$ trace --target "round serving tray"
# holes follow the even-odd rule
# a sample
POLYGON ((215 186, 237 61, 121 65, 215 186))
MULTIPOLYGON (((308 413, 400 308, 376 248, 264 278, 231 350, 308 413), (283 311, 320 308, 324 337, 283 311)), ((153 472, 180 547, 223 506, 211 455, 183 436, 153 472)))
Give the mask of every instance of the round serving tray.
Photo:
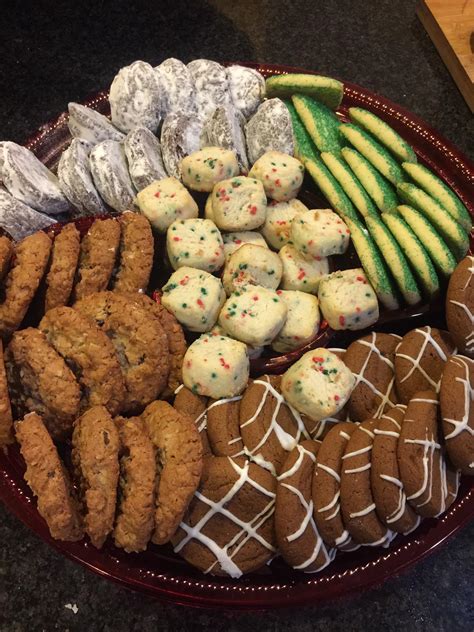
MULTIPOLYGON (((66 543, 53 540, 44 521, 38 514, 33 496, 23 479, 24 467, 16 445, 0 455, 0 498, 8 509, 45 541, 66 556, 99 574, 127 587, 176 603, 199 607, 235 609, 261 609, 312 604, 366 589, 383 581, 409 567, 429 554, 474 518, 474 479, 463 478, 457 500, 440 520, 426 519, 415 532, 405 537, 398 536, 388 549, 366 547, 352 553, 341 555, 323 572, 313 575, 296 572, 277 559, 257 573, 235 580, 203 575, 174 554, 171 548, 151 545, 144 554, 126 554, 107 541, 102 550, 96 550, 89 542, 66 543)), ((350 106, 361 106, 374 112, 398 131, 415 149, 420 161, 429 166, 455 190, 474 217, 474 200, 470 200, 474 185, 474 165, 453 146, 422 121, 399 106, 355 84, 345 82, 344 99, 338 111, 343 118, 350 106)), ((52 169, 70 140, 67 124, 67 113, 63 113, 55 120, 41 127, 26 145, 52 169)), ((425 309, 410 314, 411 318, 401 313, 398 320, 380 325, 400 334, 418 324, 444 324, 442 311, 425 309)), ((279 66, 245 64, 259 70, 265 77, 290 72, 309 72, 301 69, 279 66)), ((109 112, 106 92, 101 92, 84 103, 105 114, 109 112)), ((292 358, 265 360, 265 369, 281 371, 292 358)))

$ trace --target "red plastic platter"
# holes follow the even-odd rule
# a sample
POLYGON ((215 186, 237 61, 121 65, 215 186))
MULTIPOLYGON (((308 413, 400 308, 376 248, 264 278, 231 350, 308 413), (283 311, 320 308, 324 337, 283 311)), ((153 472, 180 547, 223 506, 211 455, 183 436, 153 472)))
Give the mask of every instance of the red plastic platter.
MULTIPOLYGON (((69 558, 97 573, 127 587, 176 603, 199 607, 235 609, 259 609, 312 604, 362 590, 377 584, 409 567, 433 551, 474 518, 474 479, 464 478, 456 501, 441 519, 424 521, 415 532, 406 537, 397 537, 388 549, 363 548, 353 553, 339 556, 332 565, 319 574, 309 575, 293 571, 277 558, 260 572, 235 580, 218 578, 201 574, 175 555, 170 547, 149 546, 147 552, 140 554, 127 554, 117 549, 109 541, 100 552, 87 542, 65 543, 52 540, 46 525, 37 512, 32 494, 23 479, 24 468, 16 446, 0 455, 0 498, 15 515, 45 541, 69 558)), ((470 199, 474 184, 474 165, 453 146, 422 121, 400 107, 354 84, 345 82, 344 98, 339 113, 343 118, 350 106, 360 106, 371 110, 390 124, 414 147, 420 160, 442 177, 458 194, 474 217, 474 200, 470 199)), ((67 113, 43 126, 27 144, 48 166, 53 167, 70 139, 67 124, 67 113)), ((308 72, 290 67, 248 64, 267 76, 289 72, 308 72)), ((108 106, 106 93, 100 93, 84 103, 107 114, 108 106)), ((408 329, 403 318, 399 323, 392 322, 391 331, 408 329)), ((429 313, 420 316, 427 324, 441 316, 429 313)))

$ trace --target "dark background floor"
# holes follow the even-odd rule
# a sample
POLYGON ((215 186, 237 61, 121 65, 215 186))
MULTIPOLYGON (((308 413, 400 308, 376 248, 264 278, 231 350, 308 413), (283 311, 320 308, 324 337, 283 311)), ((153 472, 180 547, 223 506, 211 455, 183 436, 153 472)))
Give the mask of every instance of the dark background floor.
MULTIPOLYGON (((415 0, 297 0, 289 1, 229 0, 150 2, 117 1, 48 2, 43 0, 16 2, 0 0, 0 138, 21 142, 41 124, 64 110, 68 101, 84 99, 88 94, 109 85, 118 68, 140 58, 154 64, 171 55, 187 61, 199 57, 292 64, 351 80, 384 95, 421 116, 473 158, 474 148, 474 120, 415 14, 415 0)), ((236 630, 342 630, 446 630, 455 631, 474 630, 474 524, 412 571, 358 598, 295 611, 237 615, 196 611, 162 604, 112 585, 67 561, 47 547, 0 507, 0 632, 101 631, 208 630, 232 632, 236 630), (65 605, 77 605, 77 615, 65 605)))

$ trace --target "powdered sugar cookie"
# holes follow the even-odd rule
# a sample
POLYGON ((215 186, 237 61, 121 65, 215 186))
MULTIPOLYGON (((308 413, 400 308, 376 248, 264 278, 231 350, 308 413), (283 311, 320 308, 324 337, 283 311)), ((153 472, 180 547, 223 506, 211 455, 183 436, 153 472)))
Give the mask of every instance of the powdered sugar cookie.
POLYGON ((156 136, 147 127, 137 127, 127 134, 124 143, 124 149, 126 156, 130 175, 134 186, 137 191, 140 191, 155 181, 166 177, 161 151, 161 146, 156 136))
POLYGON ((123 141, 125 135, 114 126, 108 118, 95 110, 78 103, 70 102, 68 105, 69 118, 68 119, 68 126, 71 136, 82 139, 95 145, 105 140, 123 141))
POLYGON ((281 152, 292 156, 294 153, 294 136, 290 113, 284 102, 277 98, 273 98, 265 101, 259 106, 256 112, 246 124, 245 129, 249 161, 252 165, 265 153, 272 150, 281 152))
POLYGON ((162 153, 163 162, 168 175, 177 179, 181 179, 181 163, 183 158, 199 150, 200 146, 200 139, 202 131, 202 122, 195 116, 182 113, 172 113, 167 115, 162 124, 160 140, 162 153))
POLYGON ((106 140, 101 142, 92 149, 89 155, 90 168, 94 183, 100 195, 107 204, 115 210, 119 212, 133 208, 135 192, 129 173, 124 150, 122 144, 116 141, 110 140, 106 140))
POLYGON ((245 119, 242 114, 231 105, 217 107, 208 117, 205 121, 203 128, 201 142, 203 146, 215 146, 234 151, 237 157, 240 169, 245 174, 249 168, 249 164, 246 151, 246 146, 244 130, 245 119))
POLYGON ((265 81, 262 75, 257 71, 253 69, 237 65, 232 65, 226 69, 230 94, 233 104, 243 115, 247 119, 255 112, 263 99, 265 92, 265 81))
POLYGON ((178 113, 182 112, 187 115, 191 115, 195 113, 195 89, 193 80, 190 71, 184 63, 175 58, 167 58, 158 66, 154 68, 157 75, 161 93, 161 105, 163 117, 170 113, 178 113))
POLYGON ((191 75, 195 88, 195 103, 198 117, 203 120, 210 116, 215 109, 220 106, 225 106, 230 104, 230 97, 227 78, 226 69, 215 61, 204 59, 197 59, 188 63, 187 67, 191 75))

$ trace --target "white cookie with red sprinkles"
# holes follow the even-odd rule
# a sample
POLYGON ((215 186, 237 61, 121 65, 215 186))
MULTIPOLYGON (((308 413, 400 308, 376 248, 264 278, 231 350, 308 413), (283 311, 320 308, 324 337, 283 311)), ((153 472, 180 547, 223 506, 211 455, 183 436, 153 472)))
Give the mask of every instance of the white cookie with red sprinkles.
POLYGON ((254 177, 262 182, 267 197, 277 201, 289 201, 297 196, 303 182, 304 170, 303 164, 297 159, 285 153, 278 151, 268 151, 256 161, 249 173, 250 177, 254 177))
POLYGON ((278 253, 283 266, 283 271, 281 284, 281 288, 285 290, 295 290, 315 294, 318 290, 319 285, 322 278, 329 274, 329 262, 327 258, 319 258, 307 257, 301 253, 292 244, 285 244, 278 253))

